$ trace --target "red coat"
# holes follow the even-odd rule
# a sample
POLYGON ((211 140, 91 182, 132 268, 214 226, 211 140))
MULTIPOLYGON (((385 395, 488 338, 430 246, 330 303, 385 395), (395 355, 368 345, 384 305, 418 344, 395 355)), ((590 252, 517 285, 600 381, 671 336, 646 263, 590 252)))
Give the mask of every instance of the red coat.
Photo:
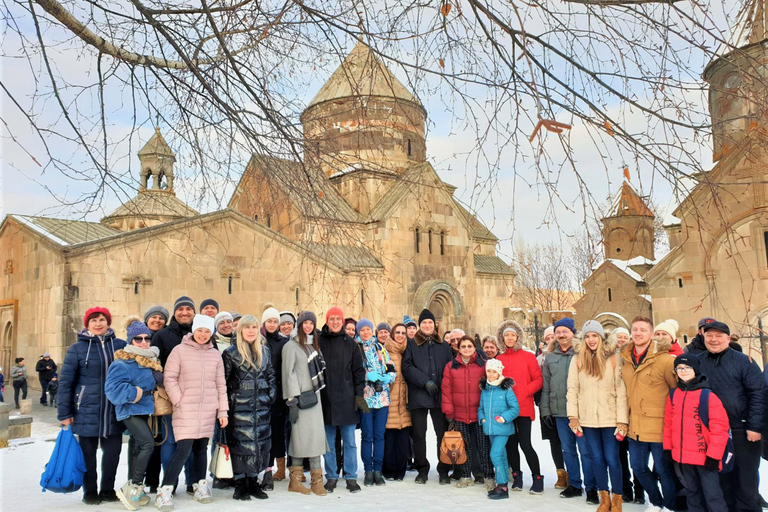
POLYGON ((663 448, 671 451, 673 460, 680 463, 703 466, 707 456, 720 461, 724 453, 729 434, 729 420, 721 401, 712 391, 709 397, 709 430, 705 427, 700 419, 698 412, 701 389, 688 391, 678 388, 674 393, 674 404, 668 396, 665 409, 663 448))
POLYGON ((512 378, 514 381, 513 389, 519 404, 520 410, 519 416, 535 419, 534 394, 542 389, 543 382, 541 370, 533 353, 523 349, 517 350, 508 350, 504 353, 497 356, 497 359, 504 365, 503 376, 512 378))
POLYGON ((481 396, 480 379, 485 377, 485 360, 476 353, 471 358, 468 364, 464 364, 459 353, 447 364, 443 372, 441 408, 446 417, 464 423, 473 423, 478 421, 478 411, 481 396))

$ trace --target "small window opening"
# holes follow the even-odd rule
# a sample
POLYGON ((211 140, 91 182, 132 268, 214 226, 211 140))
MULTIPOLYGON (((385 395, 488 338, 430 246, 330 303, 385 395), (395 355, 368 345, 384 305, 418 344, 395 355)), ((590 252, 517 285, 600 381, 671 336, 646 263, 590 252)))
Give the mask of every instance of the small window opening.
POLYGON ((295 302, 297 307, 298 307, 299 301, 299 287, 295 288, 295 302))
POLYGON ((682 278, 678 278, 678 284, 679 288, 683 288, 683 280, 682 278))
POLYGON ((139 281, 135 281, 134 284, 134 294, 138 294, 139 292, 139 281))
POLYGON ((431 228, 428 232, 428 250, 429 254, 432 254, 432 232, 431 228))
POLYGON ((232 275, 229 275, 228 278, 228 293, 231 294, 232 294, 232 285, 233 279, 232 275))
POLYGON ((266 219, 266 223, 268 228, 271 228, 271 214, 267 214, 266 219))
POLYGON ((764 242, 766 254, 766 263, 768 266, 768 231, 765 231, 764 234, 764 242))
POLYGON ((412 149, 411 138, 407 139, 407 154, 408 156, 412 156, 412 149))
POLYGON ((445 232, 441 230, 440 237, 440 255, 444 255, 445 253, 445 232))
POLYGON ((258 221, 259 219, 258 214, 254 214, 254 221, 258 221))
POLYGON ((364 306, 365 306, 365 291, 363 290, 361 290, 361 305, 364 306))
POLYGON ((611 288, 608 288, 608 301, 611 302, 612 300, 612 292, 611 288))
POLYGON ((689 344, 688 343, 688 337, 687 335, 683 335, 683 340, 685 345, 689 344))
POLYGON ((416 227, 415 232, 415 249, 416 253, 420 253, 420 229, 416 227))
POLYGON ((616 253, 621 253, 621 248, 616 247, 618 248, 616 248, 616 253))

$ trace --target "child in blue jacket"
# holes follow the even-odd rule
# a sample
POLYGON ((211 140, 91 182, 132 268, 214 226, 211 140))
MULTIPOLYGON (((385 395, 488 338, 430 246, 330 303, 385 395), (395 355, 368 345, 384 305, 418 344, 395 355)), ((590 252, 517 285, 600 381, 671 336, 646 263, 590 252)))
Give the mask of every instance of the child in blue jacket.
POLYGON ((481 379, 481 398, 478 413, 478 419, 482 425, 484 434, 489 436, 491 443, 490 457, 495 469, 496 487, 488 493, 488 498, 495 500, 508 498, 509 468, 506 451, 506 444, 509 436, 516 434, 513 422, 519 415, 519 405, 513 390, 514 382, 511 378, 505 378, 502 373, 504 367, 502 363, 496 359, 490 359, 486 364, 486 378, 481 379))

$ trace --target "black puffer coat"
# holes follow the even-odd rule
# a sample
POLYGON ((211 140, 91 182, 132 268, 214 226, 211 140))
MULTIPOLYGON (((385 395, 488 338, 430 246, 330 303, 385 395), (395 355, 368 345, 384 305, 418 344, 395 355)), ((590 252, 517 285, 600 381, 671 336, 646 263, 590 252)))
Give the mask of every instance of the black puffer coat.
POLYGON ((262 346, 262 363, 259 369, 247 366, 244 359, 235 346, 231 346, 222 353, 229 405, 228 422, 226 429, 227 442, 232 456, 234 474, 254 474, 265 470, 271 463, 270 455, 271 443, 270 408, 276 397, 275 375, 271 362, 271 355, 268 347, 262 346))
POLYGON ((168 325, 153 334, 151 341, 151 346, 155 346, 159 348, 160 352, 159 357, 162 366, 165 367, 167 359, 173 349, 180 344, 183 337, 187 334, 191 332, 191 324, 187 325, 183 325, 178 323, 175 317, 172 317, 168 325))
POLYGON ((321 390, 321 395, 324 424, 335 426, 357 424, 359 420, 355 405, 355 396, 364 397, 365 373, 361 352, 356 344, 343 330, 338 333, 331 333, 326 325, 322 329, 318 339, 319 345, 326 363, 325 380, 326 387, 321 390))
POLYGON ((401 371, 408 385, 408 409, 439 408, 441 404, 441 395, 440 391, 444 369, 454 356, 449 343, 444 342, 436 332, 429 336, 418 330, 413 339, 409 339, 403 356, 401 371), (434 398, 426 391, 425 386, 430 379, 438 386, 438 392, 434 398))

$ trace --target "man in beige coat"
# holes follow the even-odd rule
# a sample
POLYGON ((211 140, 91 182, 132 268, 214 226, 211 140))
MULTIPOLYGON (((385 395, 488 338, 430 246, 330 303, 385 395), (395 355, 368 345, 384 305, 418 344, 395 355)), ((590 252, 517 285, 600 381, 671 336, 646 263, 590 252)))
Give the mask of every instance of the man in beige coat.
POLYGON ((653 325, 650 319, 645 317, 636 317, 632 323, 631 336, 632 342, 622 350, 621 355, 624 360, 622 371, 622 377, 626 386, 629 412, 629 451, 632 470, 648 494, 653 507, 675 510, 676 489, 673 477, 671 464, 663 455, 663 431, 665 407, 670 388, 676 387, 676 378, 674 368, 674 358, 669 353, 669 346, 652 340, 653 325), (648 465, 650 454, 653 455, 655 469, 659 476, 663 493, 663 497, 648 465))

